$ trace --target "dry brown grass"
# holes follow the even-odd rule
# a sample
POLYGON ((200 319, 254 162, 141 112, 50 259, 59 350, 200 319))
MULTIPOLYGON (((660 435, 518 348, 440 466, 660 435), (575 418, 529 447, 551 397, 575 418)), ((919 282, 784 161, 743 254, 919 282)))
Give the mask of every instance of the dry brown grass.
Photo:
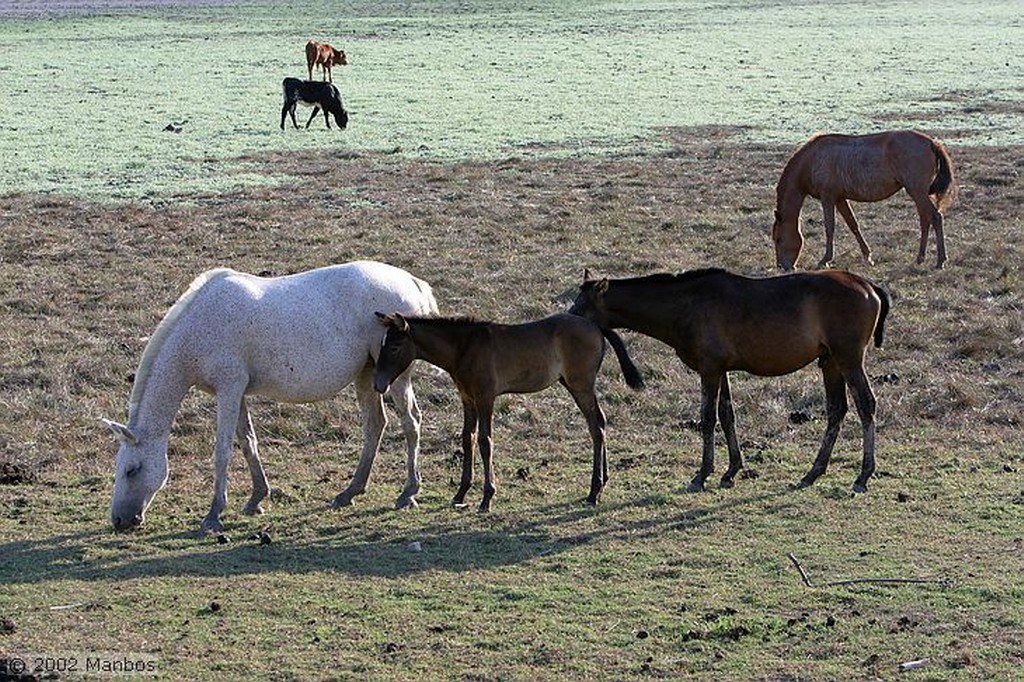
MULTIPOLYGON (((1024 390, 1024 325, 1022 321, 1022 149, 952 149, 963 189, 947 217, 948 268, 940 272, 913 265, 917 236, 914 211, 905 196, 858 209, 878 265, 864 268, 848 232, 837 235, 837 261, 889 286, 895 300, 885 345, 866 359, 879 399, 879 477, 869 495, 850 501, 847 491, 858 463, 859 428, 849 420, 829 475, 800 499, 774 494, 808 467, 824 426, 821 379, 813 368, 778 379, 734 377, 739 435, 757 479, 740 480, 735 491, 688 498, 680 490, 698 463, 698 381, 663 346, 632 334, 626 338, 650 388, 638 395, 625 388, 614 362, 607 362, 599 386, 609 418, 612 477, 604 511, 589 518, 571 511, 586 489, 587 435, 567 395, 559 390, 500 402, 496 427, 497 515, 486 521, 447 515, 461 415, 447 378, 422 372, 416 384, 424 410, 424 508, 401 518, 383 512, 401 481, 400 436, 389 428, 370 493, 353 514, 308 514, 338 491, 354 465, 360 432, 352 395, 309 407, 256 402, 255 417, 272 484, 280 493, 269 510, 282 538, 281 590, 313 600, 339 583, 344 590, 375 589, 399 610, 382 618, 404 622, 422 595, 417 581, 468 583, 472 591, 436 584, 455 599, 451 618, 471 618, 495 581, 515 593, 551 587, 536 610, 518 605, 543 622, 509 640, 533 653, 507 652, 497 634, 489 650, 457 627, 422 620, 418 636, 443 648, 397 649, 382 656, 356 631, 341 638, 359 669, 400 678, 448 649, 463 652, 453 665, 472 667, 480 650, 498 665, 547 655, 553 668, 591 674, 562 659, 581 635, 528 646, 538 630, 563 633, 544 613, 583 584, 573 570, 597 579, 586 590, 618 576, 627 601, 600 591, 578 606, 610 632, 635 611, 650 621, 652 660, 630 669, 660 675, 692 664, 747 680, 751 669, 722 667, 711 654, 750 643, 744 657, 762 649, 780 674, 808 669, 778 658, 797 645, 824 678, 837 675, 824 661, 855 662, 870 677, 881 663, 849 642, 868 636, 888 664, 899 655, 894 637, 951 647, 945 671, 1003 671, 1014 646, 1005 609, 973 588, 956 597, 986 609, 983 624, 964 622, 943 594, 930 595, 916 616, 902 598, 888 607, 888 595, 800 597, 816 615, 839 612, 849 625, 794 639, 802 608, 765 593, 786 569, 780 547, 803 546, 810 569, 872 575, 879 563, 899 571, 971 573, 959 561, 984 565, 983 583, 998 596, 1011 565, 1014 477, 1024 465, 1019 448, 1024 390), (408 568, 409 559, 386 548, 415 532, 449 549, 442 571, 408 568), (662 611, 666 599, 699 600, 722 627, 684 610, 662 611), (970 539, 970 551, 933 536, 938 527, 970 539), (665 642, 677 619, 698 634, 665 642), (403 587, 366 587, 397 570, 403 587), (925 625, 890 630, 905 615, 925 625), (794 411, 812 417, 806 425, 791 422, 794 411), (861 554, 845 546, 845 537, 856 537, 861 554)), ((165 611, 151 617, 162 640, 189 637, 194 650, 248 660, 216 635, 196 641, 206 615, 184 629, 176 604, 214 587, 220 559, 209 565, 179 533, 194 529, 209 500, 212 401, 198 394, 185 400, 171 442, 171 479, 138 539, 77 543, 75 534, 105 532, 114 446, 97 419, 122 418, 136 361, 159 318, 198 272, 217 265, 276 275, 362 257, 389 261, 431 281, 443 312, 519 322, 565 308, 585 268, 616 276, 717 265, 757 276, 771 272, 772 249, 767 236, 776 177, 791 149, 739 146, 725 130, 670 130, 668 152, 636 156, 446 164, 409 161, 397 156, 282 156, 248 159, 296 176, 291 186, 198 197, 160 206, 100 205, 61 197, 0 197, 0 527, 29 540, 18 561, 44 564, 45 581, 18 584, 20 609, 40 590, 105 590, 104 571, 111 570, 165 611), (74 546, 75 561, 47 549, 51 536, 74 546), (136 554, 131 565, 110 557, 136 554)), ((71 641, 140 642, 124 629, 131 618, 115 605, 84 619, 61 621, 71 641), (95 636, 95 618, 109 629, 95 636)), ((249 580, 260 568, 238 548, 229 589, 276 596, 275 579, 249 580)), ((341 607, 306 605, 274 620, 276 636, 302 638, 310 631, 306 610, 341 607)), ((50 646, 44 616, 18 610, 22 646, 50 646)), ((823 248, 818 207, 809 204, 805 216, 810 261, 823 248)), ((231 510, 244 496, 245 476, 236 468, 231 510)), ((621 654, 614 648, 598 656, 615 671, 621 654)), ((340 634, 313 629, 338 647, 340 634)), ((640 646, 627 629, 621 646, 640 646)), ((229 528, 249 523, 231 512, 229 528)))

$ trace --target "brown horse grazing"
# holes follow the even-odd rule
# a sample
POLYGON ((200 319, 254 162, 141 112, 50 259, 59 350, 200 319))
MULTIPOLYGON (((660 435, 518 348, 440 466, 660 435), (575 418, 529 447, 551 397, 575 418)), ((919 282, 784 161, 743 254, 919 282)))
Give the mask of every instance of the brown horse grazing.
POLYGON ((860 230, 848 201, 873 202, 884 200, 904 187, 915 203, 920 219, 920 237, 917 264, 923 263, 930 228, 934 228, 937 247, 937 269, 946 262, 942 210, 954 200, 957 189, 950 155, 941 143, 921 133, 913 131, 891 131, 875 134, 855 136, 832 134, 817 135, 804 144, 787 162, 776 188, 777 203, 772 231, 778 267, 789 271, 795 266, 804 242, 800 226, 800 212, 806 195, 819 199, 823 208, 826 237, 826 250, 817 267, 825 267, 833 260, 835 215, 837 209, 854 235, 867 262, 873 263, 870 250, 860 230))
POLYGON ((639 373, 626 354, 620 338, 612 332, 604 332, 591 322, 568 314, 560 314, 520 325, 504 325, 470 319, 407 317, 377 313, 378 318, 387 330, 373 377, 375 389, 381 393, 418 358, 442 368, 451 375, 461 396, 464 412, 462 478, 452 505, 462 506, 473 475, 472 451, 474 431, 478 430, 478 441, 485 477, 484 491, 479 511, 488 511, 496 488, 492 465, 492 416, 496 396, 507 393, 530 393, 542 390, 559 381, 568 389, 586 419, 593 442, 593 474, 587 503, 594 505, 608 479, 605 443, 605 417, 597 401, 594 383, 604 355, 604 336, 614 337, 613 345, 628 384, 635 389, 643 386, 639 373))
POLYGON ((702 465, 688 489, 699 492, 713 469, 716 408, 728 445, 730 464, 720 483, 729 488, 742 467, 727 373, 736 369, 762 376, 776 376, 790 373, 817 359, 823 375, 827 399, 828 425, 814 465, 799 484, 806 488, 825 472, 847 408, 846 387, 852 392, 863 427, 863 459, 861 471, 852 489, 863 493, 875 467, 874 423, 875 399, 863 366, 866 349, 873 336, 876 347, 882 344, 884 322, 891 304, 887 292, 860 276, 844 271, 802 273, 764 279, 751 279, 713 268, 675 275, 662 274, 630 279, 591 279, 588 272, 570 312, 591 319, 603 328, 627 328, 653 337, 671 346, 686 365, 700 374, 702 386, 701 428, 703 439, 702 465))

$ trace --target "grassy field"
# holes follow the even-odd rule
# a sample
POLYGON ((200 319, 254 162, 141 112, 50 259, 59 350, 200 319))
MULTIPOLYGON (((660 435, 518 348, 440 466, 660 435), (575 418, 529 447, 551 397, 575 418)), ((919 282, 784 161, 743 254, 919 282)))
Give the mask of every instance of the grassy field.
MULTIPOLYGON (((893 23, 890 3, 733 4, 566 3, 528 13, 503 2, 350 4, 330 15, 293 4, 193 8, 2 21, 1 84, 12 93, 0 110, 0 145, 7 160, 0 209, 0 661, 43 659, 63 680, 96 661, 147 660, 161 679, 583 680, 602 679, 799 680, 1013 680, 1024 666, 1024 460, 1020 417, 1024 396, 1022 111, 1012 3, 953 3, 923 19, 893 23), (790 490, 810 465, 824 429, 823 389, 814 367, 783 378, 733 377, 733 398, 749 472, 730 490, 684 491, 699 461, 699 381, 663 345, 626 333, 649 388, 634 394, 609 358, 598 384, 608 418, 611 480, 597 509, 583 507, 590 469, 586 425, 562 389, 501 399, 494 437, 499 490, 487 516, 448 507, 458 474, 459 403, 450 379, 423 366, 415 383, 423 411, 423 491, 416 511, 390 509, 404 479, 404 446, 393 413, 367 494, 346 510, 325 507, 351 477, 361 442, 353 390, 328 403, 296 406, 254 400, 254 419, 274 494, 261 519, 239 514, 249 483, 240 456, 233 463, 227 544, 195 535, 212 493, 213 401, 196 392, 182 404, 170 444, 171 477, 138 533, 114 534, 108 522, 115 445, 99 418, 123 419, 135 365, 157 321, 199 271, 219 265, 276 275, 363 257, 392 262, 431 282, 443 311, 516 322, 567 308, 585 267, 614 277, 717 265, 754 275, 770 274, 774 258, 768 234, 777 174, 798 141, 819 129, 919 125, 949 143, 959 173, 961 195, 946 217, 949 264, 943 272, 915 266, 917 220, 906 196, 856 208, 878 264, 866 268, 848 231, 837 234, 837 262, 888 286, 895 302, 884 345, 866 358, 878 399, 878 472, 865 496, 848 492, 859 468, 860 426, 849 416, 828 474, 808 490, 790 490), (311 36, 342 36, 354 64, 334 72, 354 114, 350 131, 278 131, 277 81, 302 72, 301 44, 311 36), (783 51, 771 94, 747 81, 739 58, 763 65, 783 51), (834 94, 809 85, 823 63, 871 75, 828 83, 834 94), (75 59, 43 57, 41 37, 75 42, 75 59), (155 49, 126 61, 121 39, 142 33, 155 49), (684 64, 707 63, 704 96, 684 64), (835 581, 883 578, 926 580, 829 585, 835 581), (30 97, 41 73, 59 86, 30 97), (177 135, 159 129, 184 117, 191 122, 177 135), (56 100, 71 102, 74 115, 55 114, 56 100), (809 576, 809 587, 788 557, 792 552, 809 576), (269 526, 270 545, 250 538, 269 526)), ((823 249, 820 211, 809 202, 805 214, 808 263, 823 249)))
MULTIPOLYGON (((948 140, 972 144, 1022 144, 1019 11, 1017 2, 784 3, 768 2, 557 2, 529 6, 507 0, 481 0, 455 6, 436 0, 401 4, 374 2, 298 2, 233 6, 175 5, 161 9, 111 9, 98 15, 26 20, 12 14, 19 7, 61 5, 53 0, 23 0, 0 10, 0 154, 6 160, 0 193, 29 191, 163 202, 195 192, 282 181, 282 175, 237 161, 240 156, 255 151, 400 152, 405 156, 448 160, 565 155, 649 148, 652 129, 725 123, 745 127, 745 139, 793 145, 818 130, 866 131, 894 126, 917 126, 940 132, 948 140), (347 50, 352 65, 337 70, 336 79, 353 119, 346 133, 279 131, 280 79, 305 74, 303 46, 310 37, 330 40, 347 50), (164 132, 166 125, 184 122, 180 133, 164 132)), ((152 0, 125 0, 124 5, 148 5, 152 0)))

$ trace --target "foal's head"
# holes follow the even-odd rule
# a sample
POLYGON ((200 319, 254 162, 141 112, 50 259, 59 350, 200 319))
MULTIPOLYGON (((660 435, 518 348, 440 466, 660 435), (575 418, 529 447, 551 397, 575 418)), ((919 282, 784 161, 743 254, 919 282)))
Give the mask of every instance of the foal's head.
POLYGON ((800 229, 799 220, 799 213, 791 219, 784 220, 780 212, 775 210, 775 221, 772 227, 772 237, 775 247, 777 265, 780 269, 788 271, 794 269, 802 248, 804 239, 800 229))
POLYGON ((157 492, 165 485, 168 476, 167 439, 156 439, 144 435, 139 437, 126 426, 107 420, 103 420, 119 441, 113 496, 111 508, 111 520, 116 531, 128 530, 141 525, 145 513, 157 492))
POLYGON ((407 369, 416 357, 416 349, 410 333, 408 321, 397 312, 391 315, 375 312, 378 322, 387 329, 376 365, 373 378, 375 390, 381 393, 385 393, 394 380, 407 369))
POLYGON ((608 315, 604 300, 604 296, 608 289, 608 278, 596 279, 591 278, 589 271, 585 270, 583 282, 580 287, 580 292, 570 308, 569 313, 587 318, 602 328, 608 328, 608 315))

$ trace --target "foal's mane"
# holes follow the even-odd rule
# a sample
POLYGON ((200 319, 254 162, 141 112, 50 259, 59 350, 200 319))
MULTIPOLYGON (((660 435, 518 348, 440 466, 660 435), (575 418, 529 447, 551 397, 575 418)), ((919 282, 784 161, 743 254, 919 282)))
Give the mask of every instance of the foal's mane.
POLYGON ((472 326, 483 326, 491 323, 487 320, 483 320, 470 316, 443 317, 429 316, 405 316, 406 321, 422 324, 437 326, 455 326, 459 327, 472 326))
POLYGON ((144 350, 136 371, 129 403, 129 425, 141 401, 156 358, 166 339, 183 312, 195 298, 199 291, 209 282, 236 273, 228 268, 220 268, 207 271, 196 277, 185 292, 177 300, 167 312, 150 337, 144 350))
POLYGON ((639 277, 624 279, 614 280, 615 284, 637 285, 656 284, 682 283, 712 275, 727 272, 721 268, 702 268, 678 273, 660 273, 639 277))

